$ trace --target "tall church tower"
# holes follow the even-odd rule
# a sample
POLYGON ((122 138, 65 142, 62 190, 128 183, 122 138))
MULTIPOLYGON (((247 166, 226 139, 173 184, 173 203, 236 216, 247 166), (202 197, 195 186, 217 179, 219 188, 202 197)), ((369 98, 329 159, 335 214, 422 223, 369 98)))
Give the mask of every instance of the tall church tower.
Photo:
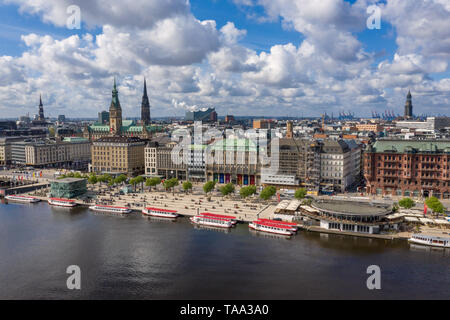
POLYGON ((110 133, 114 135, 119 135, 121 134, 122 122, 122 112, 118 96, 118 91, 116 87, 116 81, 114 77, 114 86, 112 92, 112 99, 109 111, 110 113, 110 133))
POLYGON ((144 77, 144 90, 141 107, 141 117, 142 123, 143 125, 147 125, 149 124, 151 120, 150 113, 150 105, 147 93, 146 79, 144 77))
POLYGON ((406 101, 405 108, 404 117, 409 119, 413 117, 413 109, 412 100, 412 96, 410 92, 410 90, 407 95, 407 99, 406 101))
POLYGON ((292 121, 287 121, 286 126, 286 138, 291 139, 293 139, 293 125, 292 121))
POLYGON ((40 96, 39 111, 38 116, 38 120, 41 121, 45 121, 44 111, 43 106, 41 95, 40 96))

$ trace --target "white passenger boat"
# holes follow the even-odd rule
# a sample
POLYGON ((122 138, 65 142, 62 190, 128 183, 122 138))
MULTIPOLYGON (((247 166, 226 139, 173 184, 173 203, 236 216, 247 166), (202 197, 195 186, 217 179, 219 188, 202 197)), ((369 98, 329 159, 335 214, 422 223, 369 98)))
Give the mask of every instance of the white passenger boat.
POLYGON ((262 219, 258 219, 258 221, 263 222, 265 222, 269 224, 273 224, 285 226, 290 227, 290 230, 294 231, 292 232, 297 232, 298 230, 298 226, 296 223, 290 222, 281 221, 277 220, 264 219, 260 218, 262 219))
POLYGON ((200 213, 200 215, 208 217, 218 218, 230 220, 234 226, 237 222, 236 217, 234 216, 223 215, 210 213, 200 213))
POLYGON ((35 203, 40 201, 40 199, 33 197, 27 196, 13 195, 9 195, 4 198, 11 201, 23 202, 28 203, 35 203))
POLYGON ((213 227, 227 228, 231 228, 233 225, 232 221, 229 219, 227 219, 215 217, 200 215, 196 215, 198 216, 191 217, 190 219, 194 224, 213 227))
POLYGON ((147 207, 142 210, 142 214, 149 216, 164 218, 168 218, 173 219, 178 217, 178 214, 176 210, 161 209, 159 208, 147 207))
POLYGON ((445 248, 450 248, 450 237, 444 237, 434 236, 422 234, 413 234, 408 240, 409 242, 417 244, 436 247, 445 248))
POLYGON ((78 204, 74 201, 76 200, 57 198, 49 198, 48 201, 49 204, 54 206, 69 207, 74 207, 78 204))
POLYGON ((90 206, 89 209, 94 211, 101 212, 105 212, 123 214, 127 214, 132 212, 132 210, 126 207, 122 207, 103 205, 92 205, 94 206, 90 206))
POLYGON ((249 224, 249 228, 259 231, 277 234, 284 235, 293 235, 294 231, 292 230, 292 226, 288 226, 284 225, 271 223, 257 220, 249 224))

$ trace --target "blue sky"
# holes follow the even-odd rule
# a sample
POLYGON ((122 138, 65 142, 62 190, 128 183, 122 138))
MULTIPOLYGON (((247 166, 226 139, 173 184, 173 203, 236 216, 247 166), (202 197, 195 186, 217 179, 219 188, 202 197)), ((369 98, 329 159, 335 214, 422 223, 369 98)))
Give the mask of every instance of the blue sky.
POLYGON ((7 117, 36 112, 36 95, 41 91, 48 107, 54 113, 76 113, 80 116, 93 116, 108 105, 111 79, 116 75, 125 115, 137 117, 143 76, 148 77, 153 114, 157 116, 182 115, 186 110, 214 106, 221 115, 232 113, 238 115, 318 115, 325 110, 329 113, 350 110, 363 116, 375 111, 393 110, 400 114, 407 90, 411 89, 417 114, 447 113, 450 87, 449 52, 450 35, 447 27, 450 7, 441 0, 382 1, 360 0, 325 0, 320 2, 309 0, 191 0, 189 4, 182 0, 172 0, 162 3, 157 0, 144 1, 140 8, 131 0, 111 0, 109 7, 102 8, 100 0, 50 0, 45 2, 28 0, 0 0, 0 66, 6 70, 0 77, 0 108, 7 117), (81 7, 82 27, 79 31, 65 28, 66 6, 73 2, 81 7), (382 11, 381 30, 370 30, 364 26, 367 18, 366 8, 376 2, 382 11), (425 29, 419 29, 413 21, 422 21, 425 29), (115 4, 123 10, 110 10, 115 4))

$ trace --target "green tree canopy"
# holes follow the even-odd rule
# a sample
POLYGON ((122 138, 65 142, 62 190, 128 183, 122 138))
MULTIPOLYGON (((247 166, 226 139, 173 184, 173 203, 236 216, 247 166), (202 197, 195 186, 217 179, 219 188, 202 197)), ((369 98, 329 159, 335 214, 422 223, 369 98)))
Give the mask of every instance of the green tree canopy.
POLYGON ((225 196, 234 192, 235 190, 235 186, 231 183, 229 183, 224 186, 223 185, 220 189, 220 193, 221 192, 223 196, 225 196))
POLYGON ((146 181, 146 186, 150 187, 154 187, 160 184, 161 183, 161 179, 158 177, 154 177, 152 178, 148 178, 146 181))
POLYGON ((402 199, 398 202, 398 204, 399 206, 406 209, 409 209, 415 206, 415 202, 410 198, 406 197, 402 199))
POLYGON ((172 179, 168 179, 164 181, 164 187, 167 189, 172 189, 179 184, 179 180, 176 178, 170 178, 172 179))
POLYGON ((111 175, 107 174, 104 174, 98 177, 98 181, 102 183, 106 183, 110 181, 112 179, 111 175))
POLYGON ((445 209, 443 205, 439 200, 438 198, 434 197, 430 197, 426 199, 425 203, 427 206, 429 208, 433 210, 433 212, 442 213, 444 213, 445 209))
POLYGON ((98 181, 98 179, 96 175, 95 174, 91 174, 88 179, 88 182, 91 184, 95 185, 98 181))
POLYGON ((214 189, 216 182, 214 181, 209 181, 204 184, 203 189, 206 194, 210 193, 214 189))
POLYGON ((114 181, 116 184, 120 184, 126 181, 127 180, 127 176, 123 174, 120 175, 114 179, 114 181))
POLYGON ((182 186, 183 188, 183 190, 188 191, 192 189, 192 187, 193 187, 191 182, 189 181, 185 181, 182 186))
POLYGON ((294 196, 295 196, 295 198, 299 200, 304 199, 307 193, 307 190, 304 188, 299 188, 301 189, 297 189, 294 196))
POLYGON ((241 197, 244 198, 246 198, 256 193, 256 186, 252 185, 250 186, 242 187, 239 192, 241 197))
POLYGON ((264 200, 268 200, 273 197, 276 193, 276 188, 272 186, 268 186, 262 190, 260 194, 260 198, 262 198, 264 200))
POLYGON ((135 178, 137 182, 138 183, 142 183, 146 180, 145 179, 143 176, 139 176, 135 178))

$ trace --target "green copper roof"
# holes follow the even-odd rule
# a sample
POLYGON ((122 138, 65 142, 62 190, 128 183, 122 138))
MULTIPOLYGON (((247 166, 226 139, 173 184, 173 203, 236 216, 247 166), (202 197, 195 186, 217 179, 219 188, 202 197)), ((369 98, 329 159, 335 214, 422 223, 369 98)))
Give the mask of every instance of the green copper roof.
POLYGON ((62 140, 65 142, 86 142, 89 140, 81 137, 67 137, 62 140))
MULTIPOLYGON (((142 132, 142 126, 136 125, 134 125, 134 121, 130 120, 124 120, 125 125, 122 126, 121 131, 124 132, 135 132, 139 133, 142 132)), ((111 130, 110 129, 109 125, 106 125, 94 124, 89 127, 91 131, 104 132, 108 132, 111 130)), ((163 126, 153 126, 149 125, 146 129, 150 132, 158 132, 163 130, 163 126)))
POLYGON ((125 127, 127 127, 135 125, 135 122, 132 120, 123 120, 122 122, 122 126, 125 127))
POLYGON ((110 130, 109 126, 107 125, 94 124, 89 127, 91 131, 104 132, 109 132, 110 130))
POLYGON ((369 151, 376 153, 390 152, 401 153, 450 153, 450 141, 425 141, 403 140, 379 140, 374 143, 369 151))

